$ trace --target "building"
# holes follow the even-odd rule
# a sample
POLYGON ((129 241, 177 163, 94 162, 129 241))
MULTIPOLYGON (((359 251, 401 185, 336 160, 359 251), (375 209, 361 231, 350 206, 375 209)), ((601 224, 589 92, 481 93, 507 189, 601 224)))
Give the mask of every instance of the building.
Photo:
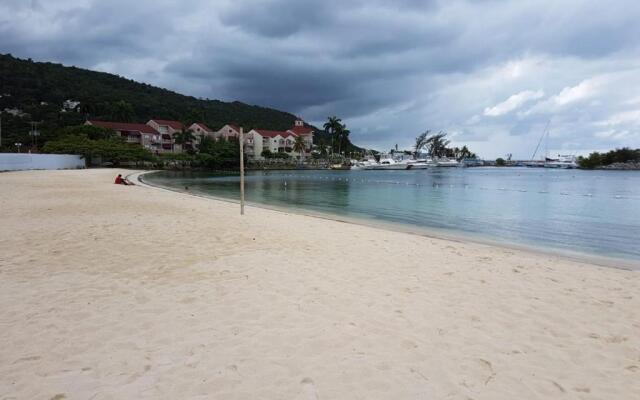
POLYGON ((121 137, 125 138, 126 142, 139 144, 143 147, 155 153, 162 152, 161 141, 161 134, 154 128, 146 124, 132 123, 114 122, 94 120, 89 120, 84 124, 89 125, 113 130, 121 137))
MULTIPOLYGON (((244 150, 250 159, 263 160, 262 152, 267 149, 273 153, 286 153, 292 156, 300 155, 293 150, 294 143, 297 137, 302 137, 305 143, 305 148, 304 155, 309 156, 313 147, 313 136, 314 130, 304 126, 304 121, 299 119, 294 122, 293 127, 285 131, 280 131, 260 129, 253 129, 246 133, 244 140, 244 150)), ((239 136, 239 128, 234 125, 227 124, 216 133, 217 137, 227 139, 239 136)))
POLYGON ((153 128, 161 134, 161 148, 162 152, 175 152, 179 153, 182 152, 182 146, 176 145, 173 136, 176 132, 181 132, 183 128, 183 124, 178 121, 155 119, 147 121, 147 125, 153 128))
POLYGON ((217 131, 215 132, 214 137, 217 139, 223 139, 228 140, 232 138, 238 138, 240 133, 240 129, 237 125, 233 124, 226 124, 221 128, 217 131))
POLYGON ((257 129, 253 129, 247 133, 244 144, 245 152, 248 156, 254 159, 263 159, 262 152, 267 149, 273 153, 286 153, 293 156, 293 146, 297 135, 287 131, 277 131, 257 129))
POLYGON ((295 122, 293 127, 285 131, 277 131, 258 129, 254 129, 249 132, 245 139, 245 151, 247 155, 254 159, 259 160, 263 159, 262 152, 267 149, 273 153, 286 153, 293 157, 299 154, 293 150, 294 143, 297 137, 302 137, 305 143, 305 148, 304 155, 309 156, 313 147, 313 136, 314 130, 304 126, 304 122, 298 118, 295 122))
MULTIPOLYGON (((180 153, 185 150, 196 149, 203 137, 210 137, 218 140, 222 139, 227 140, 239 138, 241 128, 233 124, 227 124, 217 131, 213 131, 203 123, 198 122, 194 123, 187 128, 194 136, 195 140, 182 144, 176 144, 175 135, 184 129, 184 125, 178 121, 153 119, 144 124, 101 121, 95 120, 87 121, 86 124, 114 130, 129 143, 136 143, 155 153, 180 153)), ((279 131, 259 129, 253 129, 245 134, 244 143, 244 151, 250 159, 263 160, 262 152, 267 149, 273 153, 286 153, 292 156, 300 155, 293 150, 294 144, 297 137, 302 137, 305 143, 304 155, 309 156, 312 150, 314 130, 305 126, 303 120, 297 119, 291 128, 285 131, 279 131)))
POLYGON ((64 101, 61 110, 61 112, 79 112, 80 110, 80 106, 81 102, 69 99, 64 101))
POLYGON ((204 136, 208 137, 215 138, 215 136, 216 132, 212 130, 204 124, 202 123, 196 122, 191 125, 188 129, 198 138, 198 143, 204 136))
POLYGON ((308 127, 304 127, 304 122, 302 119, 298 119, 294 122, 294 126, 286 132, 290 132, 302 137, 304 140, 307 148, 310 153, 313 146, 313 138, 314 130, 308 127))

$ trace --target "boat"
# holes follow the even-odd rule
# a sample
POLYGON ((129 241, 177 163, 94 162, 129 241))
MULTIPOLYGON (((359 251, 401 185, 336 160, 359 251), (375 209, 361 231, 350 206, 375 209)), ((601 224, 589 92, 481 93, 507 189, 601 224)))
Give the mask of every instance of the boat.
POLYGON ((422 169, 426 169, 431 168, 436 166, 436 164, 433 160, 429 158, 430 159, 418 159, 406 160, 405 162, 407 165, 407 169, 412 170, 422 169))
POLYGON ((441 158, 436 161, 436 166, 439 167, 456 167, 460 166, 460 164, 457 160, 444 157, 445 158, 441 158))
POLYGON ((479 167, 484 165, 484 161, 479 159, 462 159, 460 163, 462 167, 479 167))
POLYGON ((348 170, 352 167, 350 165, 346 165, 338 163, 337 164, 333 164, 328 167, 332 170, 348 170))
POLYGON ((371 157, 361 161, 358 161, 352 162, 351 169, 354 170, 360 170, 367 169, 367 167, 372 167, 370 166, 378 165, 378 163, 375 159, 375 158, 371 157))
POLYGON ((524 163, 525 166, 530 167, 558 168, 565 169, 571 169, 578 168, 575 155, 559 155, 556 159, 545 156, 544 160, 536 161, 535 157, 544 139, 545 141, 545 154, 548 154, 549 128, 550 122, 549 120, 541 137, 540 138, 530 161, 524 163))
POLYGON ((544 167, 544 161, 540 161, 532 160, 530 161, 525 162, 522 164, 526 167, 535 168, 539 168, 544 167))
POLYGON ((573 155, 561 155, 559 154, 557 159, 548 158, 548 157, 545 158, 544 167, 547 168, 552 168, 573 169, 578 167, 576 161, 576 157, 573 155))
POLYGON ((365 166, 364 169, 367 170, 404 170, 408 169, 408 164, 405 162, 400 162, 396 161, 392 158, 382 158, 380 162, 374 165, 365 166))

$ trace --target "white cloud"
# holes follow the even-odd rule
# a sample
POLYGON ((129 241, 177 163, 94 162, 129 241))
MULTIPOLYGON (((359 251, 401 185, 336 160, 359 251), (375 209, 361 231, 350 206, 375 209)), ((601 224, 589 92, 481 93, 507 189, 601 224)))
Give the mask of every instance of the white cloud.
POLYGON ((566 87, 557 95, 551 98, 551 101, 560 106, 564 105, 585 99, 591 97, 595 93, 597 85, 595 79, 590 79, 582 82, 576 86, 572 87, 566 87))
MULTIPOLYGON (((558 111, 564 107, 573 104, 592 98, 598 94, 605 84, 609 81, 610 77, 603 75, 583 80, 577 85, 564 87, 558 94, 537 103, 528 110, 519 114, 521 117, 537 113, 553 113, 558 111)), ((594 101, 591 105, 598 105, 599 101, 594 101)))
POLYGON ((598 124, 603 125, 615 126, 625 124, 631 124, 636 125, 640 124, 640 110, 633 110, 627 111, 617 113, 613 115, 605 121, 598 124))
POLYGON ((535 100, 544 97, 544 93, 542 90, 534 91, 528 90, 512 95, 506 100, 492 107, 485 108, 484 113, 485 116, 490 116, 495 117, 503 115, 508 113, 519 108, 527 102, 533 100, 535 100))

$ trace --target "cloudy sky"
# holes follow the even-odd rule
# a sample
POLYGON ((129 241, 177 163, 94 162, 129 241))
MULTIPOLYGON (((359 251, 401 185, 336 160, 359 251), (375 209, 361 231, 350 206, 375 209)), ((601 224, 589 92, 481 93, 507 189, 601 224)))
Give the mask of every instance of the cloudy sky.
POLYGON ((318 1, 296 0, 0 0, 0 52, 109 72, 195 96, 247 102, 290 111, 319 126, 328 115, 339 115, 348 125, 357 144, 379 149, 410 146, 415 136, 426 129, 447 131, 455 144, 466 144, 482 156, 492 158, 511 153, 518 158, 529 158, 548 122, 550 151, 577 154, 623 146, 640 147, 640 3, 636 0, 394 0, 330 0, 318 1))

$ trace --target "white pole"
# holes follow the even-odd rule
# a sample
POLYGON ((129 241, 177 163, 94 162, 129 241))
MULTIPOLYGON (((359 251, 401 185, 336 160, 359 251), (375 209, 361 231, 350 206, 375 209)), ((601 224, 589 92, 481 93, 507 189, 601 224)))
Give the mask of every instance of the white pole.
POLYGON ((2 145, 2 125, 1 112, 0 114, 0 149, 2 145))
POLYGON ((244 153, 243 148, 244 148, 243 144, 244 140, 243 129, 244 128, 240 127, 239 137, 240 153, 240 209, 240 214, 244 216, 244 153))

